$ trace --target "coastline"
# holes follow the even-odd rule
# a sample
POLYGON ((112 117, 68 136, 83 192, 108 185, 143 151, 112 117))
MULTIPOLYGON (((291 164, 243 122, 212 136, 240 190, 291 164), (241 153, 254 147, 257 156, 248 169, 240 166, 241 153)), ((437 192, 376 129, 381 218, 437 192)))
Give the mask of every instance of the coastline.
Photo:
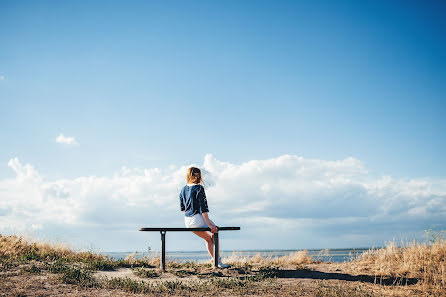
MULTIPOLYGON (((258 255, 265 257, 280 257, 301 251, 305 251, 316 260, 326 262, 341 262, 350 261, 372 248, 339 248, 337 249, 281 249, 237 250, 221 250, 220 254, 222 258, 245 257, 250 257, 258 255)), ((190 261, 196 261, 200 263, 206 262, 210 257, 206 250, 202 250, 198 251, 166 251, 168 260, 183 262, 190 261)), ((149 257, 154 258, 159 257, 160 251, 155 250, 148 252, 142 252, 138 251, 130 252, 101 252, 100 254, 110 257, 117 260, 123 259, 129 255, 132 255, 137 258, 149 257)))

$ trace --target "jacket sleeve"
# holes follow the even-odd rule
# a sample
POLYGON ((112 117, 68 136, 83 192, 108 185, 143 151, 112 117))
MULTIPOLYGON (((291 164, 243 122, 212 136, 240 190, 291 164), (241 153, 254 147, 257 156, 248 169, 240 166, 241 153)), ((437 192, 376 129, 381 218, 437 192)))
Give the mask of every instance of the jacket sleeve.
POLYGON ((198 196, 198 200, 199 204, 200 212, 201 213, 209 212, 205 191, 203 186, 201 186, 199 191, 197 195, 198 196))
POLYGON ((182 190, 179 195, 180 203, 180 208, 182 212, 183 210, 184 212, 185 208, 183 200, 183 197, 182 190))

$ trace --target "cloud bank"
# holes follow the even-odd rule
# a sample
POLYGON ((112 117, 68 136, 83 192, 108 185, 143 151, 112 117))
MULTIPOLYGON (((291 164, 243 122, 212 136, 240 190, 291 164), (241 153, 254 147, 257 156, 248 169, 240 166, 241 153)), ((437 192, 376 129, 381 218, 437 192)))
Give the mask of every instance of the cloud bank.
POLYGON ((67 137, 62 134, 62 133, 56 138, 56 142, 58 143, 70 145, 79 145, 79 144, 74 137, 67 137))
MULTIPOLYGON (((202 165, 194 164, 203 167, 211 218, 218 224, 241 226, 242 232, 225 232, 223 244, 226 249, 317 248, 353 247, 379 245, 387 240, 418 237, 428 228, 446 229, 446 180, 428 178, 410 179, 396 179, 389 176, 373 177, 359 160, 352 158, 334 161, 311 159, 290 155, 264 160, 254 160, 239 164, 220 161, 208 153, 202 165)), ((143 169, 123 167, 120 171, 110 176, 86 176, 73 179, 47 180, 30 164, 23 165, 17 157, 9 161, 8 165, 16 174, 15 178, 0 180, 0 233, 32 233, 49 238, 66 241, 79 247, 88 246, 108 251, 117 250, 142 250, 148 245, 158 248, 159 234, 143 234, 137 231, 141 226, 183 226, 183 219, 179 209, 178 193, 185 182, 185 172, 189 166, 143 169)), ((203 250, 201 241, 189 234, 169 235, 168 250, 203 250)))

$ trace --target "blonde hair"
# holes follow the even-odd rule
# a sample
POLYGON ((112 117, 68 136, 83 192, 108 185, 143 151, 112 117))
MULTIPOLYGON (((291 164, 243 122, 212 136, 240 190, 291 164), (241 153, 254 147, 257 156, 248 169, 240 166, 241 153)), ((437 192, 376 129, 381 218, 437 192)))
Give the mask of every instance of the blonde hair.
POLYGON ((196 167, 190 167, 187 171, 187 177, 186 175, 187 183, 190 184, 194 183, 196 184, 200 184, 203 182, 200 169, 196 167))

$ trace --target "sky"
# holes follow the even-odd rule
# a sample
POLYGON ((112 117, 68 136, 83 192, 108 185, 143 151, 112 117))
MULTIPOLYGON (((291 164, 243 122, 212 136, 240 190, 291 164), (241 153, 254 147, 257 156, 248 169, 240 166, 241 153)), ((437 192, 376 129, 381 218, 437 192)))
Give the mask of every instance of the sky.
MULTIPOLYGON (((446 4, 442 1, 22 1, 0 1, 0 234, 19 234, 69 243, 75 247, 111 251, 146 250, 148 245, 158 249, 159 234, 138 232, 137 228, 152 226, 183 226, 183 219, 179 209, 178 194, 185 181, 186 168, 194 164, 206 170, 207 192, 211 218, 218 224, 241 226, 242 231, 222 234, 222 249, 282 249, 361 247, 380 246, 393 239, 412 238, 422 239, 425 229, 446 230, 446 136, 446 4)), ((169 234, 167 250, 202 250, 205 244, 189 234, 169 234)))

